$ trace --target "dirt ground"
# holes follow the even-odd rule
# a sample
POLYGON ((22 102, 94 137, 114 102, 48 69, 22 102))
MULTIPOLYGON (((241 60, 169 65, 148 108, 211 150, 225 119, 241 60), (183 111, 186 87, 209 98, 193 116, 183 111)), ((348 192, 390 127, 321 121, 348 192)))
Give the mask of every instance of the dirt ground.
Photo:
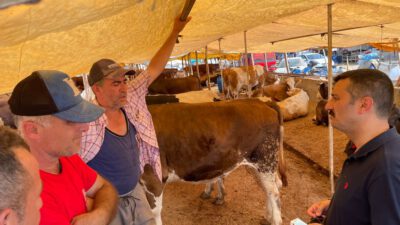
MULTIPOLYGON (((290 121, 284 122, 284 142, 300 152, 308 158, 315 162, 317 164, 327 169, 329 168, 329 156, 328 127, 322 126, 317 126, 311 121, 315 113, 311 110, 307 117, 300 118, 290 121)), ((346 158, 344 151, 348 139, 346 135, 335 129, 333 129, 334 165, 335 176, 339 174, 342 168, 342 164, 346 158)))

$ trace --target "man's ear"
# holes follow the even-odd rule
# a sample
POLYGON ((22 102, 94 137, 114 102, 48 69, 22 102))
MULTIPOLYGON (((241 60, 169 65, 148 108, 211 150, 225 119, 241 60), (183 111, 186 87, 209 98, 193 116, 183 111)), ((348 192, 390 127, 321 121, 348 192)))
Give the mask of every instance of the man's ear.
POLYGON ((40 129, 38 124, 33 121, 32 121, 26 120, 28 121, 23 121, 21 125, 22 127, 23 136, 28 138, 31 139, 37 139, 39 134, 39 129, 40 129))
POLYGON ((360 103, 359 112, 361 114, 368 112, 370 112, 372 109, 374 104, 374 100, 369 96, 365 96, 360 99, 360 103))
POLYGON ((95 84, 91 86, 92 91, 96 94, 98 93, 100 88, 99 85, 95 84))
POLYGON ((0 225, 5 225, 10 224, 10 219, 12 212, 12 210, 8 208, 5 209, 1 211, 0 212, 0 225))

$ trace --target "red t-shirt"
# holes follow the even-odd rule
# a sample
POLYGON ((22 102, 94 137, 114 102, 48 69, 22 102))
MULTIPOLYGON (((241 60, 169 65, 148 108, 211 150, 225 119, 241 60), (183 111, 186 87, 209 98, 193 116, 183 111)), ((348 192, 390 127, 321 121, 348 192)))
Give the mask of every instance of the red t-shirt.
POLYGON ((43 189, 41 196, 43 202, 43 206, 41 209, 41 218, 40 225, 69 225, 74 217, 86 212, 86 201, 85 194, 92 186, 96 180, 97 176, 96 172, 85 164, 77 154, 70 157, 62 157, 59 159, 61 164, 61 173, 56 175, 45 172, 40 169, 40 174, 43 185, 43 189))

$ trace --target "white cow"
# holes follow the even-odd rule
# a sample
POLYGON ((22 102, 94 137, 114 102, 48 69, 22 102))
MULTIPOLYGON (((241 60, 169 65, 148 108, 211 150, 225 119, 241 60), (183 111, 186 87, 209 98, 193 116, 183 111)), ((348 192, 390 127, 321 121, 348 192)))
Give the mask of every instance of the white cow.
POLYGON ((277 103, 280 108, 283 115, 284 121, 287 121, 292 120, 299 117, 306 116, 308 113, 308 109, 309 97, 307 93, 303 90, 299 88, 293 88, 293 89, 287 92, 287 93, 290 97, 287 98, 282 101, 277 103))

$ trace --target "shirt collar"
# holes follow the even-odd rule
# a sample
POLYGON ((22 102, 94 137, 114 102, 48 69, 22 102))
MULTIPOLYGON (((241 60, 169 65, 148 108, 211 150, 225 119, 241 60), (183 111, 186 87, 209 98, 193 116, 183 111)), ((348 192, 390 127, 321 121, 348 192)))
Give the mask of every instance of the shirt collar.
POLYGON ((382 145, 386 142, 398 137, 398 134, 395 128, 391 128, 377 136, 368 142, 357 151, 348 157, 348 159, 358 159, 364 157, 365 157, 376 150, 382 145))

